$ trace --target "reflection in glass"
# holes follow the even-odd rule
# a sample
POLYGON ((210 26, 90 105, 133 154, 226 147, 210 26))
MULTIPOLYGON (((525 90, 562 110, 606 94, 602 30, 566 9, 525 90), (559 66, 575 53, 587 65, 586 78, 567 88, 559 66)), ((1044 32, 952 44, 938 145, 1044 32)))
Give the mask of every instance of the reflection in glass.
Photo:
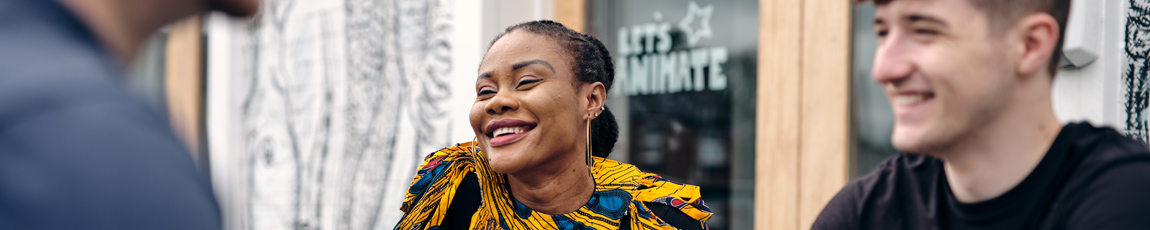
POLYGON ((853 156, 855 160, 854 167, 855 177, 864 175, 872 170, 884 159, 896 153, 890 142, 890 137, 893 126, 893 114, 888 100, 883 91, 882 86, 870 79, 874 56, 878 43, 873 29, 874 15, 874 4, 869 2, 855 5, 853 11, 852 60, 853 124, 855 132, 856 144, 853 156))
POLYGON ((616 78, 608 104, 619 120, 621 138, 610 158, 637 165, 642 171, 656 173, 671 180, 700 186, 702 196, 715 215, 707 222, 711 229, 752 229, 754 213, 754 182, 755 90, 758 38, 758 0, 716 1, 694 0, 634 0, 618 1, 590 0, 588 4, 588 33, 603 40, 615 60, 616 78))

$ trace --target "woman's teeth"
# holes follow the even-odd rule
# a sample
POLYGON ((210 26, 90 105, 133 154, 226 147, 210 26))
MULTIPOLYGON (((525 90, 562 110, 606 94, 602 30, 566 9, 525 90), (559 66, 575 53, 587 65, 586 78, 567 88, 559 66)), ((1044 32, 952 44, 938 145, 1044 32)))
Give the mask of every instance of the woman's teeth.
POLYGON ((493 137, 498 137, 503 135, 512 134, 516 134, 520 133, 525 132, 525 128, 523 127, 505 127, 497 129, 493 132, 493 137))
POLYGON ((922 94, 914 94, 912 95, 899 95, 894 98, 895 103, 900 106, 906 106, 918 103, 924 101, 926 98, 926 96, 922 94))

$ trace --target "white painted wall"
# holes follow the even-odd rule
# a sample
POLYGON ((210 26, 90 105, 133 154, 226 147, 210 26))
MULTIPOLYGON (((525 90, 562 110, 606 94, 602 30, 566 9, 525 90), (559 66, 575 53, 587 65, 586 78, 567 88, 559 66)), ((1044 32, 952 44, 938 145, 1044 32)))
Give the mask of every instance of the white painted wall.
POLYGON ((483 21, 482 36, 478 37, 484 42, 482 47, 485 51, 493 38, 501 33, 508 27, 520 23, 528 21, 545 19, 554 20, 554 15, 555 9, 554 0, 481 0, 483 6, 482 17, 483 21))
MULTIPOLYGON (((452 79, 451 92, 463 95, 474 95, 474 84, 477 68, 481 59, 485 45, 480 38, 483 33, 483 7, 484 1, 458 0, 455 4, 455 35, 451 39, 457 46, 452 48, 452 56, 454 65, 450 75, 452 79)), ((451 97, 448 103, 449 112, 448 116, 454 126, 449 129, 450 140, 457 143, 471 141, 474 137, 468 117, 469 111, 474 100, 473 96, 451 97)))
POLYGON ((1123 0, 1101 0, 1102 4, 1092 1, 1080 1, 1074 5, 1092 4, 1093 6, 1079 7, 1072 11, 1072 21, 1077 20, 1082 23, 1071 23, 1066 34, 1068 41, 1073 36, 1088 36, 1087 40, 1098 40, 1099 55, 1097 60, 1081 68, 1060 70, 1055 79, 1053 94, 1054 108, 1057 115, 1062 122, 1088 121, 1095 125, 1105 125, 1121 130, 1124 126, 1125 113, 1123 112, 1124 90, 1122 83, 1125 61, 1125 30, 1127 1, 1123 0))
MULTIPOLYGON (((451 75, 454 80, 452 86, 452 92, 469 95, 475 95, 474 83, 478 74, 477 69, 492 39, 503 32, 505 28, 526 21, 546 19, 554 19, 554 0, 458 0, 455 5, 456 9, 456 35, 452 39, 454 44, 459 44, 453 51, 453 60, 455 64, 451 75)), ((453 97, 448 108, 454 108, 448 116, 453 120, 452 124, 463 124, 456 127, 451 127, 451 140, 458 142, 464 142, 471 141, 474 137, 468 118, 468 113, 474 101, 473 97, 453 97)))
MULTIPOLYGON (((266 9, 278 10, 283 24, 293 24, 274 36, 253 34, 245 22, 216 14, 208 17, 205 29, 208 35, 207 125, 212 161, 213 182, 228 229, 291 229, 297 222, 320 228, 347 226, 358 229, 370 226, 374 229, 391 228, 402 215, 398 208, 417 166, 428 153, 451 144, 474 140, 468 116, 474 100, 476 70, 491 39, 508 26, 529 20, 554 18, 554 0, 448 0, 450 32, 448 36, 451 64, 446 76, 440 76, 451 95, 435 104, 446 114, 435 119, 434 144, 423 145, 414 140, 418 129, 412 116, 402 115, 389 122, 399 127, 392 134, 396 144, 392 147, 371 146, 349 151, 343 144, 351 135, 347 119, 331 119, 331 126, 303 124, 299 127, 330 127, 322 131, 300 131, 310 136, 330 136, 332 153, 362 152, 364 156, 383 156, 382 151, 394 152, 392 159, 365 158, 361 161, 347 159, 344 154, 333 154, 324 161, 312 161, 314 142, 304 142, 305 158, 294 160, 311 165, 323 165, 335 172, 355 171, 343 162, 372 162, 368 167, 356 167, 358 175, 387 175, 387 178, 353 177, 338 173, 319 174, 309 170, 317 167, 295 167, 291 164, 272 170, 260 169, 258 175, 288 180, 246 180, 257 164, 249 164, 255 155, 245 130, 261 130, 281 136, 290 132, 276 129, 277 125, 257 122, 274 119, 314 118, 325 112, 333 113, 331 117, 343 118, 353 107, 348 105, 351 90, 333 91, 331 102, 319 103, 320 93, 299 93, 304 109, 291 108, 282 110, 303 111, 300 116, 264 116, 257 119, 243 119, 239 109, 249 85, 268 85, 251 83, 253 69, 285 69, 280 76, 299 76, 294 78, 280 77, 275 79, 298 80, 301 89, 321 88, 318 79, 331 79, 330 84, 342 90, 353 84, 347 77, 345 44, 349 42, 343 26, 348 14, 343 1, 305 1, 292 7, 282 3, 266 9), (378 217, 356 211, 353 219, 335 219, 338 205, 355 208, 372 206, 373 201, 346 202, 349 197, 379 199, 378 217), (362 186, 351 195, 343 193, 345 185, 367 183, 363 181, 337 182, 336 178, 367 178, 385 186, 362 186), (258 59, 248 58, 256 52, 279 52, 263 57, 284 57, 307 65, 268 63, 272 58, 258 59), (308 191, 322 190, 335 192, 305 194, 302 199, 292 199, 292 183, 307 185, 308 191), (292 209, 292 200, 325 204, 292 209), (323 175, 323 180, 291 178, 297 175, 323 175), (296 70, 301 66, 314 66, 310 70, 324 69, 324 74, 296 70), (258 43, 269 45, 253 48, 251 36, 261 37, 258 43), (264 191, 271 195, 249 196, 250 191, 264 191), (256 68, 257 63, 277 68, 256 68), (317 207, 325 211, 311 211, 310 207, 317 207), (335 107, 321 107, 313 105, 330 105, 335 107)), ((379 73, 373 77, 391 78, 406 77, 417 86, 431 78, 421 75, 401 76, 394 73, 379 73)), ((411 87, 409 96, 437 89, 411 87)), ((398 114, 414 114, 411 106, 398 106, 398 114)), ((287 156, 284 151, 270 151, 275 156, 287 156)), ((271 33, 276 31, 260 29, 260 33, 271 33)), ((369 130, 386 130, 372 125, 369 130)), ((407 31, 420 31, 415 28, 403 28, 407 31)), ((420 4, 399 4, 408 7, 420 4)), ((296 119, 313 121, 318 119, 296 119)))

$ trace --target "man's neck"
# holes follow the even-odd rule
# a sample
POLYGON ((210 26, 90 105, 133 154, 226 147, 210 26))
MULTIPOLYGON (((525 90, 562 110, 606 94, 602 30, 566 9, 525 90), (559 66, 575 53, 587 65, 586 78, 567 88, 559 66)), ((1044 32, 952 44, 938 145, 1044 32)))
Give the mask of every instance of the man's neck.
POLYGON ((998 117, 977 128, 971 133, 942 153, 930 154, 940 157, 944 163, 945 174, 952 193, 959 202, 970 203, 985 201, 1001 196, 1021 183, 1039 164, 1062 129, 1062 123, 1055 117, 1051 103, 1049 86, 1045 89, 1019 89, 1014 95, 1014 99, 998 117))
POLYGON ((508 180, 509 186, 515 199, 536 211, 551 215, 571 213, 588 202, 595 189, 595 183, 589 169, 579 158, 575 163, 562 165, 558 167, 508 174, 508 180))
POLYGON ((117 0, 61 0, 59 1, 73 12, 90 28, 106 49, 122 63, 129 63, 137 53, 140 46, 152 33, 164 25, 192 15, 202 10, 202 6, 197 7, 190 1, 173 0, 169 1, 139 1, 117 0))

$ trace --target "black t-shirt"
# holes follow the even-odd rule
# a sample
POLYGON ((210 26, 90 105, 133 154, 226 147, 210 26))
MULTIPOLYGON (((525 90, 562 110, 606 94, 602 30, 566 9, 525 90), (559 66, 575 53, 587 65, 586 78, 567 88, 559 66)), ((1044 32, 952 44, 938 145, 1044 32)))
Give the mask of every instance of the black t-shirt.
POLYGON ((834 197, 818 217, 811 229, 881 229, 885 230, 906 229, 924 230, 939 229, 1150 229, 1150 152, 1144 144, 1124 136, 1109 128, 1097 128, 1085 123, 1075 123, 1064 127, 1039 165, 1017 186, 999 197, 976 203, 962 203, 953 198, 944 173, 943 164, 939 159, 923 155, 902 154, 889 158, 874 171, 849 184, 834 197))

